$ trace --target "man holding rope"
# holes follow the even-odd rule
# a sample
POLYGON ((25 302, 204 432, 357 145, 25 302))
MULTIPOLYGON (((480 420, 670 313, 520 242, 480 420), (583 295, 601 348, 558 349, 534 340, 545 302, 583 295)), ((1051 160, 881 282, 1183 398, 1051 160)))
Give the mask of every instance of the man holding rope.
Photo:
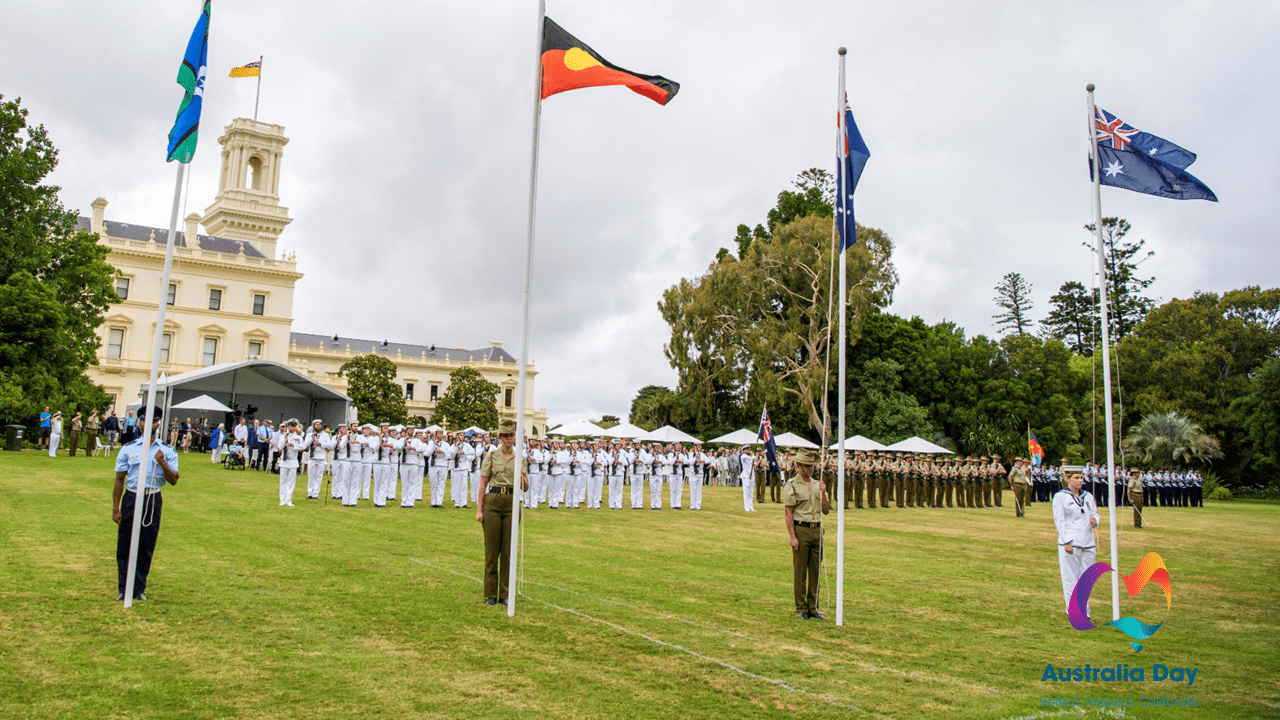
POLYGON ((800 449, 794 457, 795 476, 786 482, 782 489, 785 522, 793 555, 793 587, 797 616, 801 619, 826 619, 818 610, 818 587, 822 546, 822 515, 831 512, 831 503, 825 492, 825 485, 813 477, 815 467, 818 463, 817 453, 808 449, 800 449))

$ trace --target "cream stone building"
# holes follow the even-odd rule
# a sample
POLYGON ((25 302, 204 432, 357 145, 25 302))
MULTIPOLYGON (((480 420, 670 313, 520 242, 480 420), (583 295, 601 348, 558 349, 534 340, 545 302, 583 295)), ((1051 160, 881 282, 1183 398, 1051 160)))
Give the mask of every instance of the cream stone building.
MULTIPOLYGON (((447 390, 449 372, 469 365, 501 388, 496 401, 501 417, 514 419, 518 362, 495 341, 484 349, 442 348, 292 333, 294 289, 301 278, 295 255, 277 252, 278 237, 292 220, 279 198, 282 150, 288 142, 282 126, 240 118, 233 121, 219 139, 222 159, 218 195, 202 216, 193 213, 185 218, 185 230, 177 234, 170 284, 163 292, 168 305, 161 348, 161 373, 172 375, 207 366, 253 360, 279 362, 341 393, 347 390, 346 380, 336 374, 343 363, 359 355, 377 353, 395 362, 411 416, 431 421, 438 400, 447 390), (201 224, 210 234, 198 233, 201 224)), ((116 290, 123 300, 109 308, 99 332, 102 341, 96 364, 86 374, 113 396, 114 408, 122 417, 127 404, 137 399, 148 379, 168 230, 106 220, 107 199, 99 198, 92 203, 92 217, 80 217, 81 228, 97 234, 99 243, 111 250, 106 260, 117 269, 116 290)), ((546 426, 546 410, 533 408, 535 368, 530 364, 525 420, 532 434, 542 435, 546 426)))

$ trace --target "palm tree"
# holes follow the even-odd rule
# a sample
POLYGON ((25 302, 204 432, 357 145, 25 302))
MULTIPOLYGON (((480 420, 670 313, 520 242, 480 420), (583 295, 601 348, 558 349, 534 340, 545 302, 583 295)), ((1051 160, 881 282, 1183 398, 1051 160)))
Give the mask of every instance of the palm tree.
POLYGON ((1130 432, 1122 443, 1126 452, 1145 465, 1164 466, 1175 464, 1186 464, 1192 461, 1202 462, 1223 457, 1218 441, 1204 433, 1200 426, 1176 412, 1147 415, 1130 432))

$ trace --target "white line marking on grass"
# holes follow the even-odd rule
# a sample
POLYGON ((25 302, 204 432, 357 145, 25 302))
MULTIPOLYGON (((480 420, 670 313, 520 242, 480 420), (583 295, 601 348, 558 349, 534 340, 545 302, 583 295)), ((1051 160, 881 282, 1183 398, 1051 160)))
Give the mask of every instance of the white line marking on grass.
POLYGON ((751 641, 773 645, 782 649, 794 651, 809 656, 846 663, 866 669, 894 674, 915 679, 947 684, 997 694, 1006 694, 1002 690, 945 678, 927 675, 912 671, 903 671, 893 668, 880 666, 848 658, 832 656, 802 648, 794 647, 752 637, 734 631, 718 628, 664 613, 572 590, 554 585, 525 580, 526 583, 537 585, 579 596, 636 610, 701 628, 746 639, 751 641))
POLYGON ((663 641, 605 620, 598 619, 576 610, 559 606, 522 593, 523 597, 551 608, 559 610, 593 622, 605 625, 630 635, 644 639, 656 644, 683 652, 694 657, 711 662, 750 678, 778 686, 786 690, 815 698, 834 706, 843 708, 880 718, 887 718, 878 713, 834 700, 823 695, 792 686, 784 681, 763 676, 746 671, 731 664, 672 643, 663 641))
MULTIPOLYGON (((1089 711, 1082 707, 1073 707, 1050 711, 1042 711, 1031 715, 1009 716, 1000 720, 1039 720, 1043 718, 1063 717, 1068 715, 1081 717, 1089 715, 1089 711)), ((1103 717, 1124 718, 1130 717, 1123 708, 1094 708, 1095 714, 1103 717)))
MULTIPOLYGON (((641 638, 658 645, 680 651, 697 658, 716 664, 750 678, 777 686, 786 690, 815 698, 834 706, 851 710, 878 718, 888 718, 875 712, 834 700, 823 695, 792 686, 784 681, 755 674, 737 667, 731 664, 672 643, 663 641, 605 620, 598 619, 576 610, 560 606, 519 592, 522 597, 551 608, 577 616, 581 618, 607 626, 632 636, 641 638)), ((480 583, 484 583, 480 579, 431 563, 410 557, 411 561, 480 583)))

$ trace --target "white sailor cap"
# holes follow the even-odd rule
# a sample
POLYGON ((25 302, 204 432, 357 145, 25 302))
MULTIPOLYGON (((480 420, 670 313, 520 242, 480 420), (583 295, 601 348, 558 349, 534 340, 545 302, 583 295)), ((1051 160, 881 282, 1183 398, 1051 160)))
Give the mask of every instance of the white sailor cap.
POLYGON ((320 419, 314 419, 312 422, 313 426, 315 424, 323 424, 323 421, 320 419))
POLYGON ((360 429, 377 429, 377 427, 370 423, 366 423, 362 425, 361 424, 360 429))

